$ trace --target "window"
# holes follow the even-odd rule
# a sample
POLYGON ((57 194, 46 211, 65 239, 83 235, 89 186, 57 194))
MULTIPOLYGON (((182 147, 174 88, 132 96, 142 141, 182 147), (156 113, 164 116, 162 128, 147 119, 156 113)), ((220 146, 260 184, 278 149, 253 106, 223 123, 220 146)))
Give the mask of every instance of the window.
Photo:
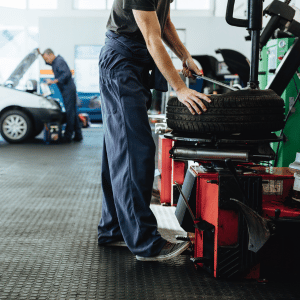
POLYGON ((1 7, 5 7, 21 9, 26 9, 26 0, 0 0, 0 5, 1 7))
POLYGON ((53 9, 57 9, 57 0, 50 0, 52 1, 46 0, 28 0, 29 9, 49 9, 49 10, 53 9))
POLYGON ((181 10, 193 10, 206 9, 210 9, 210 0, 200 0, 202 1, 196 0, 175 0, 176 9, 181 10))
POLYGON ((206 10, 210 9, 210 0, 200 0, 202 1, 196 0, 174 0, 176 9, 179 10, 206 10))
POLYGON ((112 7, 114 0, 108 0, 107 3, 107 8, 110 10, 112 7))
POLYGON ((83 93, 99 93, 99 79, 98 81, 99 73, 99 69, 98 65, 99 59, 99 54, 101 50, 102 46, 98 45, 91 45, 87 46, 81 45, 75 45, 75 79, 77 91, 83 93))
POLYGON ((106 9, 106 0, 74 0, 74 8, 77 9, 86 9, 90 10, 101 9, 106 9))
MULTIPOLYGON (((209 10, 211 7, 211 0, 174 0, 172 4, 171 5, 171 9, 180 10, 209 10)), ((104 10, 107 9, 111 9, 114 0, 73 0, 74 2, 74 8, 77 9, 87 9, 91 10, 100 9, 104 10)), ((34 1, 38 1, 40 0, 36 0, 34 1)))

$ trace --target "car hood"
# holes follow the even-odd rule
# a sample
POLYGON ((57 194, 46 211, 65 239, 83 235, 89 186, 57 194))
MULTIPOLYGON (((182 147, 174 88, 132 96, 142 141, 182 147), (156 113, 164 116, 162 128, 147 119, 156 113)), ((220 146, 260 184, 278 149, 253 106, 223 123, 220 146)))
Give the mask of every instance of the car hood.
POLYGON ((10 87, 12 88, 16 87, 19 83, 19 82, 27 71, 36 60, 38 58, 39 52, 38 48, 36 48, 25 57, 19 64, 6 81, 5 84, 5 85, 10 87))

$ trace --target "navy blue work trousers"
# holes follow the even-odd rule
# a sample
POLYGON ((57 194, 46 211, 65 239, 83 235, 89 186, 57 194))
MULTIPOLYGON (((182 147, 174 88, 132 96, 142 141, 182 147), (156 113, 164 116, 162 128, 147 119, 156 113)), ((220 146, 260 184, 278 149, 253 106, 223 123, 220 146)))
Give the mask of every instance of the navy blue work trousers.
POLYGON ((75 133, 75 137, 80 139, 82 136, 81 128, 77 110, 76 99, 76 91, 65 89, 62 93, 63 98, 66 111, 66 127, 65 131, 64 136, 67 140, 71 140, 73 136, 73 133, 75 133))
POLYGON ((102 166, 102 184, 103 196, 101 220, 98 226, 98 243, 103 244, 123 239, 132 253, 138 255, 146 257, 158 255, 166 242, 158 233, 156 219, 150 208, 155 166, 155 146, 147 114, 146 103, 152 95, 146 81, 148 71, 146 66, 128 59, 108 46, 104 46, 101 51, 99 65, 100 77, 101 104, 103 113, 104 135, 102 166))

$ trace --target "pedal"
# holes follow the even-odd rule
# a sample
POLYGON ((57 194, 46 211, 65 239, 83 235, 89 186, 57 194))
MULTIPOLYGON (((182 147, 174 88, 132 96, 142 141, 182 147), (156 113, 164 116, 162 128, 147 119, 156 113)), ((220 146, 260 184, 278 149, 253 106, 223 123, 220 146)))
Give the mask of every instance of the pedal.
POLYGON ((187 236, 179 235, 177 235, 175 236, 176 240, 181 241, 190 241, 190 238, 187 236))
POLYGON ((195 258, 190 258, 190 259, 194 264, 201 263, 210 263, 211 261, 212 260, 205 257, 197 257, 195 258))

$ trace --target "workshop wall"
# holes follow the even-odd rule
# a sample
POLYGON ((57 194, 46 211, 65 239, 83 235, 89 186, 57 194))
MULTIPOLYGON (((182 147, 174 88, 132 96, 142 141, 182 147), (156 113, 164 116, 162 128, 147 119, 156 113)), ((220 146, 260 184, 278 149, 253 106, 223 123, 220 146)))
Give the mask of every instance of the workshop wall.
MULTIPOLYGON (((72 18, 65 18, 59 17, 57 18, 47 17, 39 19, 39 25, 40 47, 41 51, 49 47, 64 57, 71 68, 74 69, 74 49, 75 45, 103 45, 105 36, 107 17, 96 18, 92 17, 72 18)), ((192 55, 209 54, 218 57, 214 51, 219 48, 230 48, 241 52, 249 58, 250 56, 250 43, 246 42, 244 38, 247 34, 246 29, 234 27, 228 25, 223 17, 180 17, 176 16, 171 18, 176 28, 186 28, 186 41, 187 47, 192 55)), ((40 60, 40 69, 48 69, 49 67, 45 66, 43 60, 40 60)))

